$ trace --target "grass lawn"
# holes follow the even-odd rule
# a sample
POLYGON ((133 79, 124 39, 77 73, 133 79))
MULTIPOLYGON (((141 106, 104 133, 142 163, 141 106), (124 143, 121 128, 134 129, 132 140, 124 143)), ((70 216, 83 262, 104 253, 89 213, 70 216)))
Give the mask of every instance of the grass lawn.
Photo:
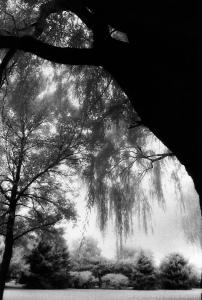
POLYGON ((19 288, 15 288, 15 286, 8 286, 4 293, 4 300, 145 300, 149 299, 176 300, 187 300, 191 299, 196 300, 201 300, 201 294, 202 290, 198 289, 191 290, 185 291, 170 291, 166 290, 150 291, 121 290, 92 290, 94 289, 86 290, 71 289, 63 290, 27 290, 19 288))

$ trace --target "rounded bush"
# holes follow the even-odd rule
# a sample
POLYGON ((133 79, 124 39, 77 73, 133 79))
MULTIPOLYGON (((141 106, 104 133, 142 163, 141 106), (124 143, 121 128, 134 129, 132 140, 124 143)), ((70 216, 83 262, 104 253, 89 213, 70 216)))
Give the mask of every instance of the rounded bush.
POLYGON ((102 288, 111 289, 124 289, 129 286, 129 281, 128 277, 125 276, 121 274, 117 274, 111 273, 109 274, 107 274, 101 278, 102 282, 102 288))
POLYGON ((114 261, 104 261, 106 262, 101 262, 101 263, 96 265, 93 270, 93 276, 94 274, 97 278, 100 274, 101 277, 105 275, 110 273, 117 274, 121 274, 131 279, 133 273, 134 265, 134 261, 122 261, 118 262, 114 261))
POLYGON ((80 272, 76 271, 74 272, 70 272, 71 280, 71 287, 76 288, 92 288, 97 286, 98 284, 98 279, 95 278, 92 274, 92 272, 88 271, 84 271, 80 272))

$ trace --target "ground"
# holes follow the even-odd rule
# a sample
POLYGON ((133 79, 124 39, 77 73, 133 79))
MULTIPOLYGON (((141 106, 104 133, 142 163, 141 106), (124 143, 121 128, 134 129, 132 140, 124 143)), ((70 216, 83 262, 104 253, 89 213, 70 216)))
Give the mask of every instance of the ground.
POLYGON ((8 284, 4 294, 4 300, 54 300, 58 299, 63 300, 95 300, 93 299, 100 300, 147 300, 151 299, 160 300, 200 300, 202 290, 196 289, 185 291, 170 291, 166 290, 150 291, 121 290, 84 290, 73 289, 61 290, 28 290, 22 289, 18 286, 8 284))

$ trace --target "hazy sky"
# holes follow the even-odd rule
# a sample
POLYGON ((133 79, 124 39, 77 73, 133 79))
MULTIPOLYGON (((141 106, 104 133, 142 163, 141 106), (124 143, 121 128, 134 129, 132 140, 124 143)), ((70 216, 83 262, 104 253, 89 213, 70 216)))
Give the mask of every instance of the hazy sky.
MULTIPOLYGON (((174 252, 179 252, 189 259, 190 262, 195 264, 198 268, 202 268, 202 252, 199 245, 195 245, 188 243, 180 226, 179 219, 180 214, 187 213, 182 211, 182 207, 179 200, 177 201, 172 189, 168 187, 168 191, 166 197, 166 212, 159 208, 157 202, 153 202, 153 215, 152 222, 154 233, 150 229, 147 235, 143 231, 139 229, 137 221, 134 220, 134 234, 126 240, 126 245, 129 246, 140 247, 144 249, 150 249, 154 254, 157 265, 165 255, 174 252)), ((113 258, 115 254, 116 244, 116 238, 113 229, 113 225, 109 226, 108 231, 104 240, 96 224, 96 213, 92 210, 86 232, 86 235, 90 235, 94 237, 99 241, 99 245, 102 250, 103 255, 109 258, 113 258)), ((76 228, 72 229, 70 225, 67 228, 67 232, 66 236, 69 245, 74 238, 80 238, 83 231, 83 224, 85 217, 85 202, 83 201, 84 195, 78 201, 78 211, 81 216, 81 220, 76 228)), ((195 191, 192 179, 187 174, 183 175, 182 186, 184 192, 189 191, 192 201, 198 203, 198 196, 195 191)))

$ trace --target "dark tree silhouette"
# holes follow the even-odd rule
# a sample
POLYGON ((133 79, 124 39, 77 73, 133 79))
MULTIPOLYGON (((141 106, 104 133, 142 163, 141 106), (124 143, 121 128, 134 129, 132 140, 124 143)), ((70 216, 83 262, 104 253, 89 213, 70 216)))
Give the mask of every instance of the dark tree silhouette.
POLYGON ((71 1, 65 0, 51 0, 46 2, 33 0, 23 0, 22 9, 18 8, 14 11, 8 9, 8 1, 1 1, 1 14, 8 13, 3 19, 0 40, 0 48, 5 49, 2 55, 1 72, 1 80, 5 79, 5 70, 9 71, 16 53, 20 50, 33 53, 44 59, 61 64, 101 66, 111 74, 127 95, 144 124, 176 155, 194 181, 197 192, 201 195, 201 172, 202 168, 201 151, 201 38, 201 0, 139 0, 135 1, 131 0, 110 1, 80 0, 71 1), (88 41, 80 35, 88 28, 88 41), (81 27, 81 22, 75 21, 76 14, 85 26, 81 27), (90 38, 93 43, 89 43, 90 38))

